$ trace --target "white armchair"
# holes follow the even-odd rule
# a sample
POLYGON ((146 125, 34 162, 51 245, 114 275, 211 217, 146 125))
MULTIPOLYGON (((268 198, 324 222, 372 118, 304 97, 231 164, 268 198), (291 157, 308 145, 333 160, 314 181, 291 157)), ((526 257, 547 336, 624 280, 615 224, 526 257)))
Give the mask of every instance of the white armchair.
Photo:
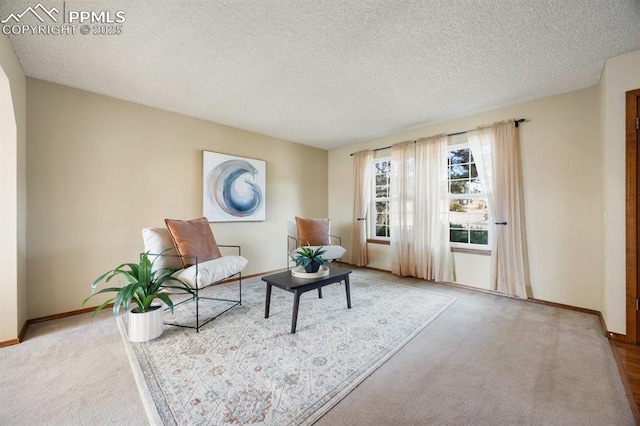
POLYGON ((340 260, 347 251, 342 245, 341 237, 330 234, 330 222, 328 218, 305 219, 296 216, 295 221, 287 221, 287 230, 288 234, 287 243, 287 268, 289 269, 295 262, 296 252, 299 247, 304 246, 309 246, 313 249, 323 247, 325 251, 322 257, 329 261, 340 260))
POLYGON ((194 296, 174 305, 175 307, 190 302, 195 302, 195 325, 169 323, 165 324, 194 329, 198 332, 201 327, 236 306, 241 305, 242 299, 242 271, 248 262, 241 254, 241 246, 217 245, 206 218, 202 218, 190 221, 175 221, 167 220, 167 228, 144 228, 142 232, 144 241, 145 251, 149 253, 150 260, 155 261, 152 269, 169 268, 178 270, 172 275, 191 286, 194 296), (201 296, 199 292, 208 287, 219 283, 238 274, 238 298, 234 300, 201 296), (226 309, 212 317, 200 320, 200 300, 213 300, 227 303, 226 309), (218 247, 229 247, 237 250, 238 255, 221 255, 218 247), (203 246, 205 252, 213 250, 216 254, 212 259, 210 255, 203 254, 203 246), (180 231, 186 234, 181 240, 180 231), (173 225, 173 234, 168 227, 173 225), (167 248, 172 248, 160 256, 167 248))

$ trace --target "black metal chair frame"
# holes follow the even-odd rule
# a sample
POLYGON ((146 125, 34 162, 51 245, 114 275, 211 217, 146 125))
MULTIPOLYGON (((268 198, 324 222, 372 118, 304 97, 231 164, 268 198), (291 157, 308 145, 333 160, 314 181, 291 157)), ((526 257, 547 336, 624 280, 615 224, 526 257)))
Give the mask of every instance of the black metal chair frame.
MULTIPOLYGON (((288 235, 287 246, 287 270, 291 269, 290 268, 290 262, 295 260, 295 258, 291 256, 291 252, 298 248, 298 238, 288 235), (293 240, 294 246, 292 251, 290 248, 293 240)), ((342 240, 340 236, 329 235, 330 239, 334 239, 338 241, 338 244, 330 244, 333 245, 337 245, 342 246, 342 240)), ((336 259, 340 264, 341 267, 342 265, 341 257, 340 259, 336 259)))
MULTIPOLYGON (((230 275, 222 279, 197 289, 198 277, 198 257, 190 255, 185 256, 181 255, 157 255, 160 256, 167 256, 185 258, 192 258, 196 260, 194 264, 196 267, 195 278, 196 288, 190 286, 193 293, 192 297, 186 299, 178 303, 174 304, 174 310, 179 306, 195 300, 196 312, 196 322, 195 326, 175 323, 164 322, 164 324, 178 327, 194 329, 198 332, 202 327, 233 308, 242 304, 242 273, 240 272, 230 275), (212 286, 221 284, 238 274, 238 300, 200 296, 199 292, 212 286), (221 312, 200 322, 199 304, 201 299, 206 300, 229 302, 233 304, 221 312)), ((241 256, 241 247, 237 245, 224 245, 218 244, 218 247, 225 248, 236 248, 238 251, 238 256, 241 256)), ((170 308, 165 308, 166 312, 170 308)))

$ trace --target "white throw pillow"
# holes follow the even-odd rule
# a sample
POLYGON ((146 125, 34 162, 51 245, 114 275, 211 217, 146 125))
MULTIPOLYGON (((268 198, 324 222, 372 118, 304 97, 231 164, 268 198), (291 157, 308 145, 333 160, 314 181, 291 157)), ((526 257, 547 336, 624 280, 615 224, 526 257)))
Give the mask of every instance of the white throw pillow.
POLYGON ((175 249, 174 244, 168 229, 159 227, 155 228, 143 228, 142 233, 144 244, 144 251, 153 254, 158 254, 167 248, 171 249, 162 256, 149 256, 150 260, 155 262, 153 266, 153 271, 164 268, 179 269, 183 267, 182 262, 175 249))

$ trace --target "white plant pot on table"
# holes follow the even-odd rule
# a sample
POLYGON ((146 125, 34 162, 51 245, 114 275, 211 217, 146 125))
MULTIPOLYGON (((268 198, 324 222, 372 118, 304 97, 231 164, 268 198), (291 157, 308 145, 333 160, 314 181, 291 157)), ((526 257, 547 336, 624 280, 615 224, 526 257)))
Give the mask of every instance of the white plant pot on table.
POLYGON ((321 265, 317 272, 307 273, 304 268, 305 267, 300 266, 294 267, 291 271, 292 276, 299 278, 320 278, 329 275, 329 267, 326 265, 321 265))
POLYGON ((137 307, 130 311, 129 316, 129 339, 133 342, 143 342, 157 338, 163 333, 163 308, 159 305, 152 305, 149 311, 145 312, 139 312, 137 307))

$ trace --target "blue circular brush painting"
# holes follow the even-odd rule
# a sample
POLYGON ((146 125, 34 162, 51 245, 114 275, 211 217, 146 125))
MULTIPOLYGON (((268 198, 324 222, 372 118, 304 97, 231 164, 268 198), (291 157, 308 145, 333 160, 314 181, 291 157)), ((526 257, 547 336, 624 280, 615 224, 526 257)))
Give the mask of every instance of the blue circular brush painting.
POLYGON ((211 203, 215 202, 222 210, 231 215, 237 217, 244 217, 252 215, 259 208, 263 201, 263 195, 261 189, 255 182, 255 178, 257 171, 253 166, 246 161, 242 160, 228 160, 218 165, 211 171, 207 177, 207 195, 211 203))

